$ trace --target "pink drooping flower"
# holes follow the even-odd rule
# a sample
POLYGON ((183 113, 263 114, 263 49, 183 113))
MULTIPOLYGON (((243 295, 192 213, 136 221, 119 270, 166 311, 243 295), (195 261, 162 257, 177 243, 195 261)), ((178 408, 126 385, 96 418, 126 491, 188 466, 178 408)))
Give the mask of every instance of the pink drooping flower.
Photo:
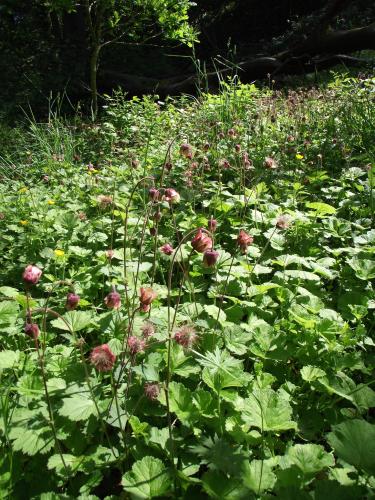
POLYGON ((160 393, 160 388, 158 383, 146 383, 144 386, 144 393, 147 398, 151 400, 156 400, 158 397, 160 393))
POLYGON ((25 283, 29 285, 33 285, 37 284, 42 274, 42 270, 36 266, 31 264, 27 266, 26 267, 22 276, 25 283))
POLYGON ((232 128, 231 127, 228 131, 228 135, 230 138, 234 138, 236 135, 236 131, 232 128))
POLYGON ((202 231, 202 228, 200 228, 194 238, 192 239, 191 244, 192 246, 197 252, 202 253, 209 249, 211 249, 213 244, 211 239, 207 234, 202 231))
POLYGON ((140 310, 144 312, 148 312, 150 310, 150 306, 157 296, 157 293, 151 288, 143 288, 143 286, 140 290, 140 310))
POLYGON ((139 338, 135 336, 129 336, 127 343, 128 347, 131 354, 134 355, 140 352, 143 352, 146 344, 145 340, 139 338))
POLYGON ((208 227, 209 229, 212 233, 216 231, 217 225, 218 223, 216 219, 213 219, 211 216, 211 218, 208 222, 208 227))
POLYGON ((77 306, 80 300, 80 296, 74 293, 68 293, 67 296, 66 300, 66 304, 65 306, 67 310, 74 310, 77 306))
POLYGON ((247 152, 244 152, 242 156, 243 165, 245 169, 245 170, 249 170, 254 169, 252 160, 250 160, 247 152))
POLYGON ((105 252, 105 254, 108 260, 111 260, 113 258, 114 254, 114 250, 112 249, 107 249, 105 252))
POLYGON ((203 151, 206 152, 210 149, 210 143, 206 142, 203 146, 203 151))
POLYGON ((150 337, 154 335, 155 331, 155 329, 154 324, 148 321, 144 322, 141 328, 141 330, 143 338, 147 340, 150 337))
POLYGON ((168 202, 170 204, 175 204, 179 203, 180 199, 180 197, 179 193, 172 188, 167 188, 165 191, 164 195, 163 200, 168 202))
POLYGON ((116 356, 111 350, 107 344, 102 345, 98 346, 93 349, 90 355, 90 361, 98 371, 105 372, 112 370, 116 359, 116 356))
POLYGON ((160 194, 159 190, 153 187, 149 189, 149 196, 152 201, 157 201, 159 198, 160 194))
POLYGON ((188 159, 192 159, 193 157, 193 150, 191 145, 187 143, 183 143, 180 147, 180 154, 186 158, 188 159))
POLYGON ((113 200, 112 196, 106 195, 98 195, 97 197, 97 201, 100 207, 104 209, 105 208, 107 208, 112 205, 113 201, 113 200))
POLYGON ((240 144, 236 144, 235 147, 235 149, 236 153, 240 153, 241 151, 241 146, 240 144))
POLYGON ((226 159, 224 158, 219 161, 219 165, 220 163, 221 168, 226 169, 232 168, 231 167, 230 162, 226 159))
POLYGON ((253 237, 241 229, 239 234, 237 238, 237 243, 240 248, 242 253, 246 253, 247 249, 247 247, 253 243, 253 237))
POLYGON ((171 161, 167 161, 165 164, 165 168, 169 173, 172 170, 173 166, 172 162, 171 161))
POLYGON ((220 253, 212 249, 210 250, 206 250, 203 255, 203 265, 207 267, 213 267, 216 263, 218 259, 220 253))
POLYGON ((104 301, 106 305, 109 309, 119 309, 121 306, 121 297, 119 293, 113 288, 113 290, 105 297, 104 301))
POLYGON ((26 323, 24 329, 25 334, 34 339, 37 339, 40 333, 38 325, 35 323, 26 323))
POLYGON ((188 348, 192 346, 197 340, 197 335, 195 331, 194 327, 193 327, 189 325, 185 325, 181 327, 174 333, 174 340, 184 348, 188 348))
POLYGON ((168 256, 173 254, 174 250, 172 246, 168 243, 166 243, 159 249, 163 254, 168 255, 168 256))
POLYGON ((277 169, 278 167, 278 165, 275 159, 271 157, 266 157, 264 161, 264 164, 265 168, 270 169, 277 169))
POLYGON ((157 232, 157 231, 156 227, 153 226, 149 228, 150 235, 153 237, 156 236, 157 232))
POLYGON ((286 215, 280 215, 277 220, 276 223, 276 225, 279 229, 283 229, 284 230, 289 228, 291 223, 290 218, 286 215))

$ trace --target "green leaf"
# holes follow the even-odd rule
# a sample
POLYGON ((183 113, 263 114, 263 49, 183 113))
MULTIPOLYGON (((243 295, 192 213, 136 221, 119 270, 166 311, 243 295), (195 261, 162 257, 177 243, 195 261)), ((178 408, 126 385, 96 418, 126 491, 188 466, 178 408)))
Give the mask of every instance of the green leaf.
POLYGON ((299 270, 294 270, 286 269, 283 273, 284 275, 294 279, 306 280, 311 281, 320 281, 320 280, 319 276, 311 272, 299 270))
POLYGON ((0 304, 0 326, 14 324, 17 318, 19 308, 17 303, 13 301, 1 301, 0 304))
POLYGON ((304 475, 313 476, 318 472, 325 468, 334 466, 334 460, 333 456, 324 450, 323 446, 315 444, 298 444, 288 449, 287 454, 280 459, 280 467, 283 469, 293 466, 293 465, 297 467, 302 471, 304 475))
POLYGON ((92 313, 85 311, 70 311, 65 313, 62 317, 50 322, 56 328, 66 331, 76 332, 88 327, 92 320, 92 313))
POLYGON ((283 394, 279 394, 270 388, 254 389, 253 393, 246 399, 241 402, 236 401, 236 409, 242 413, 242 420, 252 426, 257 427, 264 431, 271 431, 276 432, 296 428, 296 423, 291 420, 292 413, 292 409, 289 403, 283 394))
POLYGON ((58 411, 61 416, 64 416, 73 421, 87 420, 90 416, 96 412, 96 408, 94 402, 88 396, 80 395, 75 395, 68 398, 63 398, 63 405, 58 411))
POLYGON ((328 441, 339 458, 361 470, 366 472, 371 475, 375 475, 375 426, 363 420, 353 419, 344 422, 333 427, 333 431, 328 434, 328 441))
POLYGON ((205 305, 204 308, 205 311, 208 315, 216 320, 218 318, 218 322, 222 322, 226 320, 226 315, 223 310, 214 305, 205 305))
POLYGON ((312 215, 316 215, 320 216, 325 215, 334 214, 336 213, 336 209, 332 206, 328 204, 320 202, 309 202, 304 205, 308 208, 310 208, 316 212, 317 213, 312 215))
POLYGON ((37 427, 33 426, 33 428, 19 427, 12 427, 9 434, 9 438, 13 441, 12 445, 13 451, 21 451, 25 454, 30 455, 34 455, 41 452, 43 454, 48 452, 54 447, 54 440, 52 432, 49 426, 39 426, 37 427))
POLYGON ((316 380, 326 375, 326 372, 325 372, 319 368, 314 366, 313 366, 308 365, 303 367, 300 371, 302 379, 308 382, 311 382, 316 380))
POLYGON ((347 262, 354 271, 357 277, 362 280, 369 280, 375 278, 375 260, 361 259, 357 257, 353 257, 353 258, 347 262))
POLYGON ((276 477, 272 470, 270 464, 265 461, 259 460, 254 460, 251 462, 245 464, 242 470, 242 477, 244 485, 257 494, 264 491, 272 489, 276 481, 276 477))
POLYGON ((193 393, 182 384, 175 382, 171 382, 169 386, 169 390, 170 410, 175 413, 181 422, 187 425, 190 425, 196 421, 199 417, 199 413, 198 409, 194 406, 193 401, 193 393))
POLYGON ((229 478, 221 472, 214 470, 207 472, 203 475, 202 480, 203 487, 211 499, 212 498, 219 500, 249 500, 249 493, 247 489, 240 485, 237 478, 229 478))
POLYGON ((150 456, 146 456, 134 463, 131 470, 124 475, 122 479, 122 484, 125 490, 129 492, 134 499, 147 499, 161 496, 168 492, 171 488, 171 481, 169 473, 161 460, 150 456))
POLYGON ((239 387, 245 385, 249 379, 248 375, 244 373, 241 360, 235 359, 225 350, 221 350, 217 347, 214 352, 207 352, 205 356, 198 358, 199 362, 205 367, 202 373, 202 379, 209 387, 218 392, 225 388, 232 387, 239 387))
POLYGON ((17 351, 7 350, 5 350, 0 352, 0 370, 11 368, 15 365, 14 364, 19 362, 20 353, 17 349, 17 351))

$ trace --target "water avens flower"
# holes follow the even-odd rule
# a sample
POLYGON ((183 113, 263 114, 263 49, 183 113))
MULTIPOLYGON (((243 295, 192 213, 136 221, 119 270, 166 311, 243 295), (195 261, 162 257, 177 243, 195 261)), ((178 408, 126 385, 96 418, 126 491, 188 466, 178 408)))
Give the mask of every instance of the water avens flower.
POLYGON ((74 293, 71 292, 67 294, 66 302, 65 306, 67 310, 72 310, 76 309, 77 305, 78 305, 80 300, 80 296, 74 293))
POLYGON ((27 266, 26 267, 22 276, 25 283, 29 285, 33 285, 37 284, 42 274, 42 270, 36 266, 31 264, 27 266))
POLYGON ((237 243, 240 248, 242 253, 246 253, 247 249, 247 247, 253 243, 253 237, 241 229, 239 234, 237 238, 237 243))
POLYGON ((277 218, 276 222, 276 226, 280 229, 282 229, 284 230, 289 228, 291 223, 290 218, 286 215, 281 215, 277 218))
POLYGON ((102 345, 98 346, 93 349, 90 355, 90 361, 97 370, 103 372, 111 371, 114 365, 116 358, 116 356, 111 350, 107 344, 102 345))
POLYGON ((192 159, 193 155, 193 150, 191 145, 187 143, 183 143, 180 147, 180 154, 186 158, 188 159, 192 159))
POLYGON ((266 157, 264 161, 264 167, 268 169, 277 169, 278 167, 278 165, 275 159, 271 157, 266 157))
POLYGON ((203 232, 201 228, 200 228, 193 239, 192 238, 191 244, 192 246, 197 252, 202 253, 209 249, 211 249, 213 244, 211 239, 207 234, 203 232))
POLYGON ((144 393, 146 397, 150 400, 156 400, 158 397, 160 393, 160 388, 158 383, 145 383, 144 388, 144 393))
POLYGON ((174 250, 172 246, 168 243, 166 243, 159 249, 163 254, 168 255, 168 256, 173 254, 174 250))
POLYGON ((197 335, 195 330, 193 326, 188 325, 184 325, 178 329, 174 334, 173 339, 180 345, 185 348, 189 348, 190 347, 195 343, 197 339, 197 335))
POLYGON ((167 188, 164 193, 163 200, 168 202, 170 204, 175 204, 179 203, 180 199, 180 194, 172 188, 167 188))
POLYGON ((38 325, 35 323, 26 323, 24 329, 25 334, 30 337, 34 339, 38 338, 38 337, 40 333, 38 325))
POLYGON ((149 189, 149 196, 152 201, 157 201, 159 198, 160 194, 159 190, 153 187, 149 189))
POLYGON ((216 263, 218 259, 220 253, 212 249, 210 250, 206 250, 203 255, 203 265, 207 267, 213 267, 216 263))
POLYGON ((134 336, 129 336, 127 343, 129 350, 132 355, 134 355, 140 352, 143 352, 145 347, 145 340, 139 339, 138 337, 134 336))
POLYGON ((113 309, 118 310, 121 306, 121 297, 119 293, 113 288, 113 290, 105 297, 104 301, 106 305, 109 309, 113 309))
POLYGON ((144 339, 148 339, 149 337, 153 336, 155 332, 155 328, 152 322, 147 321, 145 322, 144 322, 141 328, 142 335, 144 339))
POLYGON ((114 254, 114 250, 112 249, 107 249, 105 252, 106 257, 109 261, 110 260, 113 258, 114 254))
POLYGON ((143 286, 140 290, 140 310, 144 312, 148 312, 150 308, 151 303, 154 301, 157 296, 157 293, 151 288, 143 288, 143 286))
POLYGON ((104 208, 108 208, 113 203, 113 199, 112 196, 104 195, 98 195, 97 197, 97 201, 100 207, 104 209, 104 208))

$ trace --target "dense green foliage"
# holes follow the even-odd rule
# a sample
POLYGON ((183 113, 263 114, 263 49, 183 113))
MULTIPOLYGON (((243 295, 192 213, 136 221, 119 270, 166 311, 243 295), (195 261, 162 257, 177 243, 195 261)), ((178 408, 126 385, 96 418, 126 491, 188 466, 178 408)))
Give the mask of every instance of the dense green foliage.
POLYGON ((52 113, 47 123, 31 122, 27 129, 2 132, 8 145, 1 160, 0 211, 1 242, 0 325, 0 490, 3 498, 205 498, 228 499, 274 498, 287 499, 370 499, 375 485, 374 361, 374 287, 375 269, 374 192, 375 80, 333 80, 326 88, 282 93, 249 85, 224 84, 220 94, 160 102, 152 98, 126 100, 120 92, 108 99, 103 122, 92 124, 77 118, 68 123, 52 113), (206 234, 220 255, 214 266, 202 265, 202 255, 190 244, 200 228, 207 228, 212 217, 218 222, 215 232, 206 234), (26 265, 35 263, 43 272, 37 284, 25 286, 21 276, 26 265), (105 343, 116 357, 107 358, 107 371, 100 371, 93 349, 105 343), (148 311, 140 298, 140 288, 150 288, 157 294, 148 311), (40 335, 35 341, 24 333, 25 323, 39 324, 40 335), (114 286, 121 296, 121 307, 112 309, 108 296, 114 286), (66 310, 67 292, 80 295, 78 307, 66 310), (169 187, 180 193, 171 203, 161 197, 169 187), (237 245, 241 230, 253 237, 241 245, 237 245), (170 256, 160 250, 168 242, 174 249, 170 256))

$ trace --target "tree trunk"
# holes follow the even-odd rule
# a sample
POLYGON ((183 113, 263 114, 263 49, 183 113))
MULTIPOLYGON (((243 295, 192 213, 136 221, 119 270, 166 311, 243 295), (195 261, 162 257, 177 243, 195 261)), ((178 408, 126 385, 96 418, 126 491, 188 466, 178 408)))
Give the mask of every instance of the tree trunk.
POLYGON ((98 99, 97 78, 98 64, 99 60, 100 48, 101 48, 99 44, 93 46, 92 51, 90 57, 90 82, 91 100, 92 114, 94 119, 96 119, 98 111, 98 99))

